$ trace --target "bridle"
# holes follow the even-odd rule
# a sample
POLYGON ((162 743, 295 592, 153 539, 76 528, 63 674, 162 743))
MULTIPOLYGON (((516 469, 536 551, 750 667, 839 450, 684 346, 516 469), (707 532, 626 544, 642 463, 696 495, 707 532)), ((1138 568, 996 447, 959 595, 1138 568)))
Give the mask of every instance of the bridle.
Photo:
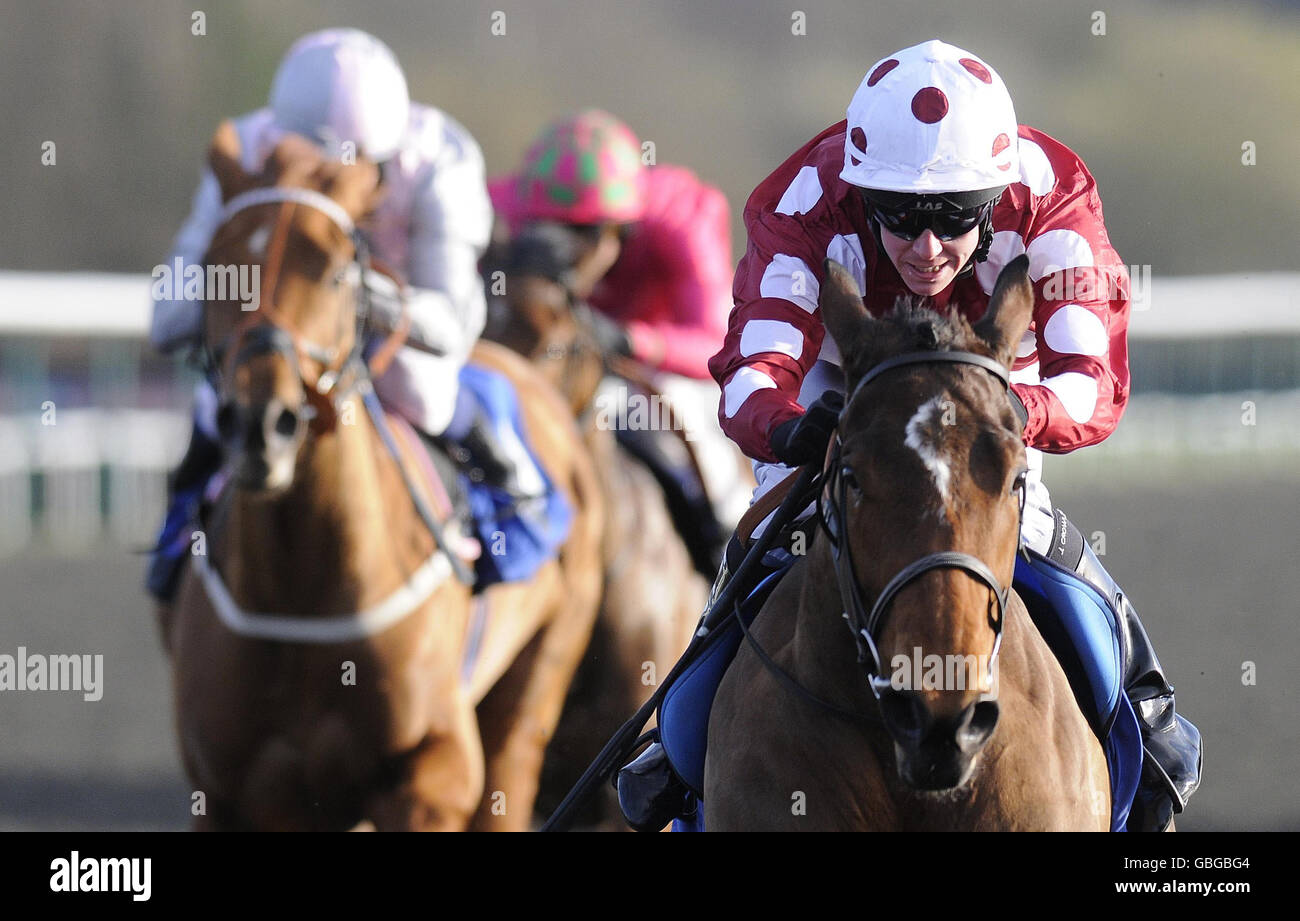
MULTIPOLYGON (((844 524, 847 520, 847 484, 841 458, 841 446, 838 440, 830 451, 820 481, 818 516, 829 540, 839 592, 844 606, 843 616, 855 641, 858 665, 863 669, 871 692, 878 702, 891 685, 879 649, 880 634, 890 607, 901 591, 925 573, 941 569, 961 569, 988 587, 991 593, 988 621, 994 635, 993 649, 987 661, 990 671, 994 668, 1002 641, 1005 612, 1011 587, 1003 586, 987 564, 971 554, 950 550, 928 553, 904 567, 891 578, 868 607, 852 567, 852 557, 844 524)), ((1009 376, 1004 366, 992 358, 968 351, 916 351, 893 356, 872 367, 857 383, 839 418, 843 422, 854 399, 871 383, 884 374, 897 368, 926 364, 963 364, 982 368, 997 378, 1009 390, 1009 376)), ((826 701, 813 694, 771 659, 756 643, 736 608, 737 620, 762 662, 782 683, 824 709, 850 719, 861 719, 863 715, 826 701)), ((1026 502, 1026 488, 1022 478, 1016 485, 1020 495, 1019 512, 1022 521, 1026 502)))
POLYGON ((282 354, 301 379, 310 410, 310 430, 317 435, 337 426, 340 404, 354 393, 358 394, 388 454, 393 458, 414 507, 458 580, 472 586, 475 577, 461 558, 406 467, 371 380, 382 375, 405 340, 410 324, 406 298, 402 296, 400 320, 367 361, 364 357, 371 313, 364 277, 373 265, 366 241, 345 208, 320 191, 295 187, 264 187, 250 190, 233 197, 222 209, 218 230, 245 209, 268 204, 281 205, 268 242, 265 274, 258 308, 236 326, 214 353, 204 337, 200 345, 200 360, 214 384, 253 357, 273 353, 282 354), (303 338, 278 313, 275 301, 292 212, 300 205, 324 214, 352 243, 352 256, 344 272, 352 289, 354 334, 350 350, 340 358, 338 347, 319 345, 303 338), (312 375, 304 359, 316 361, 323 369, 312 375), (233 342, 240 346, 233 354, 228 346, 233 342))
MULTIPOLYGON (((852 568, 852 556, 843 524, 847 519, 847 486, 838 442, 828 461, 820 504, 821 520, 829 538, 840 594, 846 608, 844 615, 857 645, 858 661, 866 675, 870 689, 877 700, 892 683, 885 673, 878 646, 880 633, 891 603, 903 589, 925 573, 939 569, 956 569, 966 572, 987 586, 992 594, 988 620, 994 635, 994 645, 988 660, 988 668, 992 670, 1001 646, 1009 586, 1003 586, 986 563, 971 554, 950 550, 929 553, 906 566, 889 579, 868 610, 852 568)), ((932 352, 921 351, 895 356, 876 365, 861 378, 846 403, 841 419, 847 414, 849 404, 872 382, 885 373, 896 368, 924 364, 951 363, 971 365, 984 369, 996 377, 1006 390, 1009 386, 1008 372, 1001 363, 989 357, 966 351, 932 352)), ((1026 497, 1025 484, 1019 481, 1020 515, 1023 519, 1026 497)))
MULTIPOLYGON (((219 218, 218 230, 246 209, 269 204, 280 205, 269 239, 258 307, 242 320, 214 350, 201 332, 198 361, 214 384, 250 359, 270 353, 282 354, 302 381, 309 408, 311 430, 318 434, 336 426, 339 404, 357 390, 369 390, 370 378, 383 373, 405 337, 407 325, 403 301, 403 320, 368 361, 363 360, 370 314, 363 274, 372 267, 368 246, 346 209, 330 197, 315 190, 293 187, 262 187, 243 192, 226 203, 219 218), (311 342, 294 329, 275 306, 292 214, 299 205, 324 214, 353 245, 348 265, 339 273, 351 287, 354 306, 354 334, 350 351, 340 357, 339 348, 311 342), (319 372, 310 367, 311 361, 320 366, 319 372), (240 346, 232 352, 231 343, 240 346)), ((347 311, 340 311, 340 340, 347 311)))

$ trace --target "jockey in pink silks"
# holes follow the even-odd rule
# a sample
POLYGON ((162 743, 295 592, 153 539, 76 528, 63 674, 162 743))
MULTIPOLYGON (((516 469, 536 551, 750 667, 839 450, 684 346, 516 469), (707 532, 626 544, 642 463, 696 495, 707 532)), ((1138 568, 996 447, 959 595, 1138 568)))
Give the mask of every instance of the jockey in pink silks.
MULTIPOLYGON (((722 193, 682 166, 650 164, 639 140, 623 122, 606 112, 588 109, 549 124, 530 147, 518 172, 489 182, 494 206, 510 238, 505 262, 512 272, 542 275, 565 286, 573 304, 583 304, 605 351, 631 357, 649 369, 653 383, 683 418, 705 483, 667 457, 654 433, 616 427, 622 444, 661 474, 660 482, 691 510, 679 524, 698 567, 711 578, 727 531, 718 522, 734 523, 747 505, 747 490, 737 477, 737 453, 719 428, 714 410, 716 395, 707 362, 726 330, 732 270, 728 203, 722 193)), ((626 390, 611 377, 596 396, 596 407, 624 405, 626 390)))

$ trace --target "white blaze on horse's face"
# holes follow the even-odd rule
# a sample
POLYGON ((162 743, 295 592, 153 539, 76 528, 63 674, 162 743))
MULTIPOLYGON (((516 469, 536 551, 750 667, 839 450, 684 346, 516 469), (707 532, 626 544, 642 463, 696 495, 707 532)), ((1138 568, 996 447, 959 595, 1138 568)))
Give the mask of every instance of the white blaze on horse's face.
POLYGON ((293 480, 298 453, 305 436, 305 426, 298 424, 292 431, 288 431, 287 419, 296 418, 296 414, 279 397, 271 397, 263 417, 266 471, 265 488, 270 491, 278 491, 288 488, 293 480))
POLYGON ((941 515, 948 502, 951 471, 943 450, 941 439, 937 437, 942 430, 943 421, 942 416, 950 402, 945 393, 932 398, 921 405, 905 427, 905 444, 917 453, 925 467, 929 470, 939 498, 939 503, 933 510, 936 515, 941 515))

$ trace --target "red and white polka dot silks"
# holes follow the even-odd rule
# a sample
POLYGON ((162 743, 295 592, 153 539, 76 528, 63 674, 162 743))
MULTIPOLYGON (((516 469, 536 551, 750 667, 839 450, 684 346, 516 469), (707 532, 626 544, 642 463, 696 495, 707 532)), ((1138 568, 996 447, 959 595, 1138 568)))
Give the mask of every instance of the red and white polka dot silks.
POLYGON ((896 191, 935 192, 972 191, 1000 186, 1014 180, 1019 168, 1014 107, 1004 84, 994 70, 969 52, 935 39, 903 50, 876 64, 861 83, 848 108, 843 168, 839 178, 858 187, 896 191))
MULTIPOLYGON (((1017 168, 1001 181, 1008 185, 992 212, 993 239, 987 260, 933 299, 934 307, 954 309, 973 321, 984 313, 999 270, 1019 255, 1028 254, 1035 297, 1033 321, 1018 350, 1012 382, 1030 414, 1025 436, 1030 447, 1061 454, 1102 440, 1112 432, 1126 405, 1129 387, 1126 339, 1130 308, 1129 276, 1108 238, 1094 179, 1071 149, 1033 127, 1012 126, 1003 146, 999 133, 988 144, 1017 153, 1017 168)), ((771 462, 770 433, 775 426, 799 414, 820 393, 803 385, 822 379, 810 372, 818 361, 839 365, 843 358, 824 329, 818 302, 824 259, 831 258, 847 267, 865 294, 864 302, 871 314, 880 315, 908 290, 890 261, 875 246, 862 197, 840 175, 851 127, 841 121, 808 142, 756 188, 743 209, 749 244, 735 274, 728 333, 722 348, 708 364, 723 393, 718 415, 723 429, 750 457, 771 462)), ((923 113, 938 111, 937 104, 923 100, 915 106, 923 113)), ((915 120, 908 100, 906 118, 915 120)))

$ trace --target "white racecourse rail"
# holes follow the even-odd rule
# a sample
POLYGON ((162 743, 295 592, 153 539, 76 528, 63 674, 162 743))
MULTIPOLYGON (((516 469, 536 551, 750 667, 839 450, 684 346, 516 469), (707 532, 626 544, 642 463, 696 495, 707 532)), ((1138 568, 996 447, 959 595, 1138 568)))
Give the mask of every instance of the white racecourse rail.
MULTIPOLYGON (((47 381, 20 379, 28 372, 0 367, 0 385, 21 383, 24 400, 0 402, 8 414, 0 414, 0 555, 13 554, 34 541, 72 552, 104 539, 139 546, 152 540, 165 504, 165 472, 177 461, 189 435, 188 408, 180 398, 172 409, 56 406, 53 420, 39 398, 30 406, 24 401, 42 393, 47 381)), ((147 347, 151 277, 141 274, 0 272, 0 358, 21 354, 29 342, 47 344, 68 338, 147 347)), ((1135 397, 1117 433, 1101 447, 1108 456, 1156 451, 1182 453, 1294 452, 1300 448, 1300 391, 1179 397, 1157 394, 1135 397), (1261 425, 1241 424, 1242 403, 1256 401, 1261 425), (1269 417, 1289 419, 1289 425, 1262 424, 1269 417)), ((1152 277, 1131 322, 1130 339, 1174 341, 1191 338, 1277 337, 1300 341, 1300 273, 1253 273, 1187 278, 1152 277)), ((33 374, 48 374, 39 364, 33 374)))

